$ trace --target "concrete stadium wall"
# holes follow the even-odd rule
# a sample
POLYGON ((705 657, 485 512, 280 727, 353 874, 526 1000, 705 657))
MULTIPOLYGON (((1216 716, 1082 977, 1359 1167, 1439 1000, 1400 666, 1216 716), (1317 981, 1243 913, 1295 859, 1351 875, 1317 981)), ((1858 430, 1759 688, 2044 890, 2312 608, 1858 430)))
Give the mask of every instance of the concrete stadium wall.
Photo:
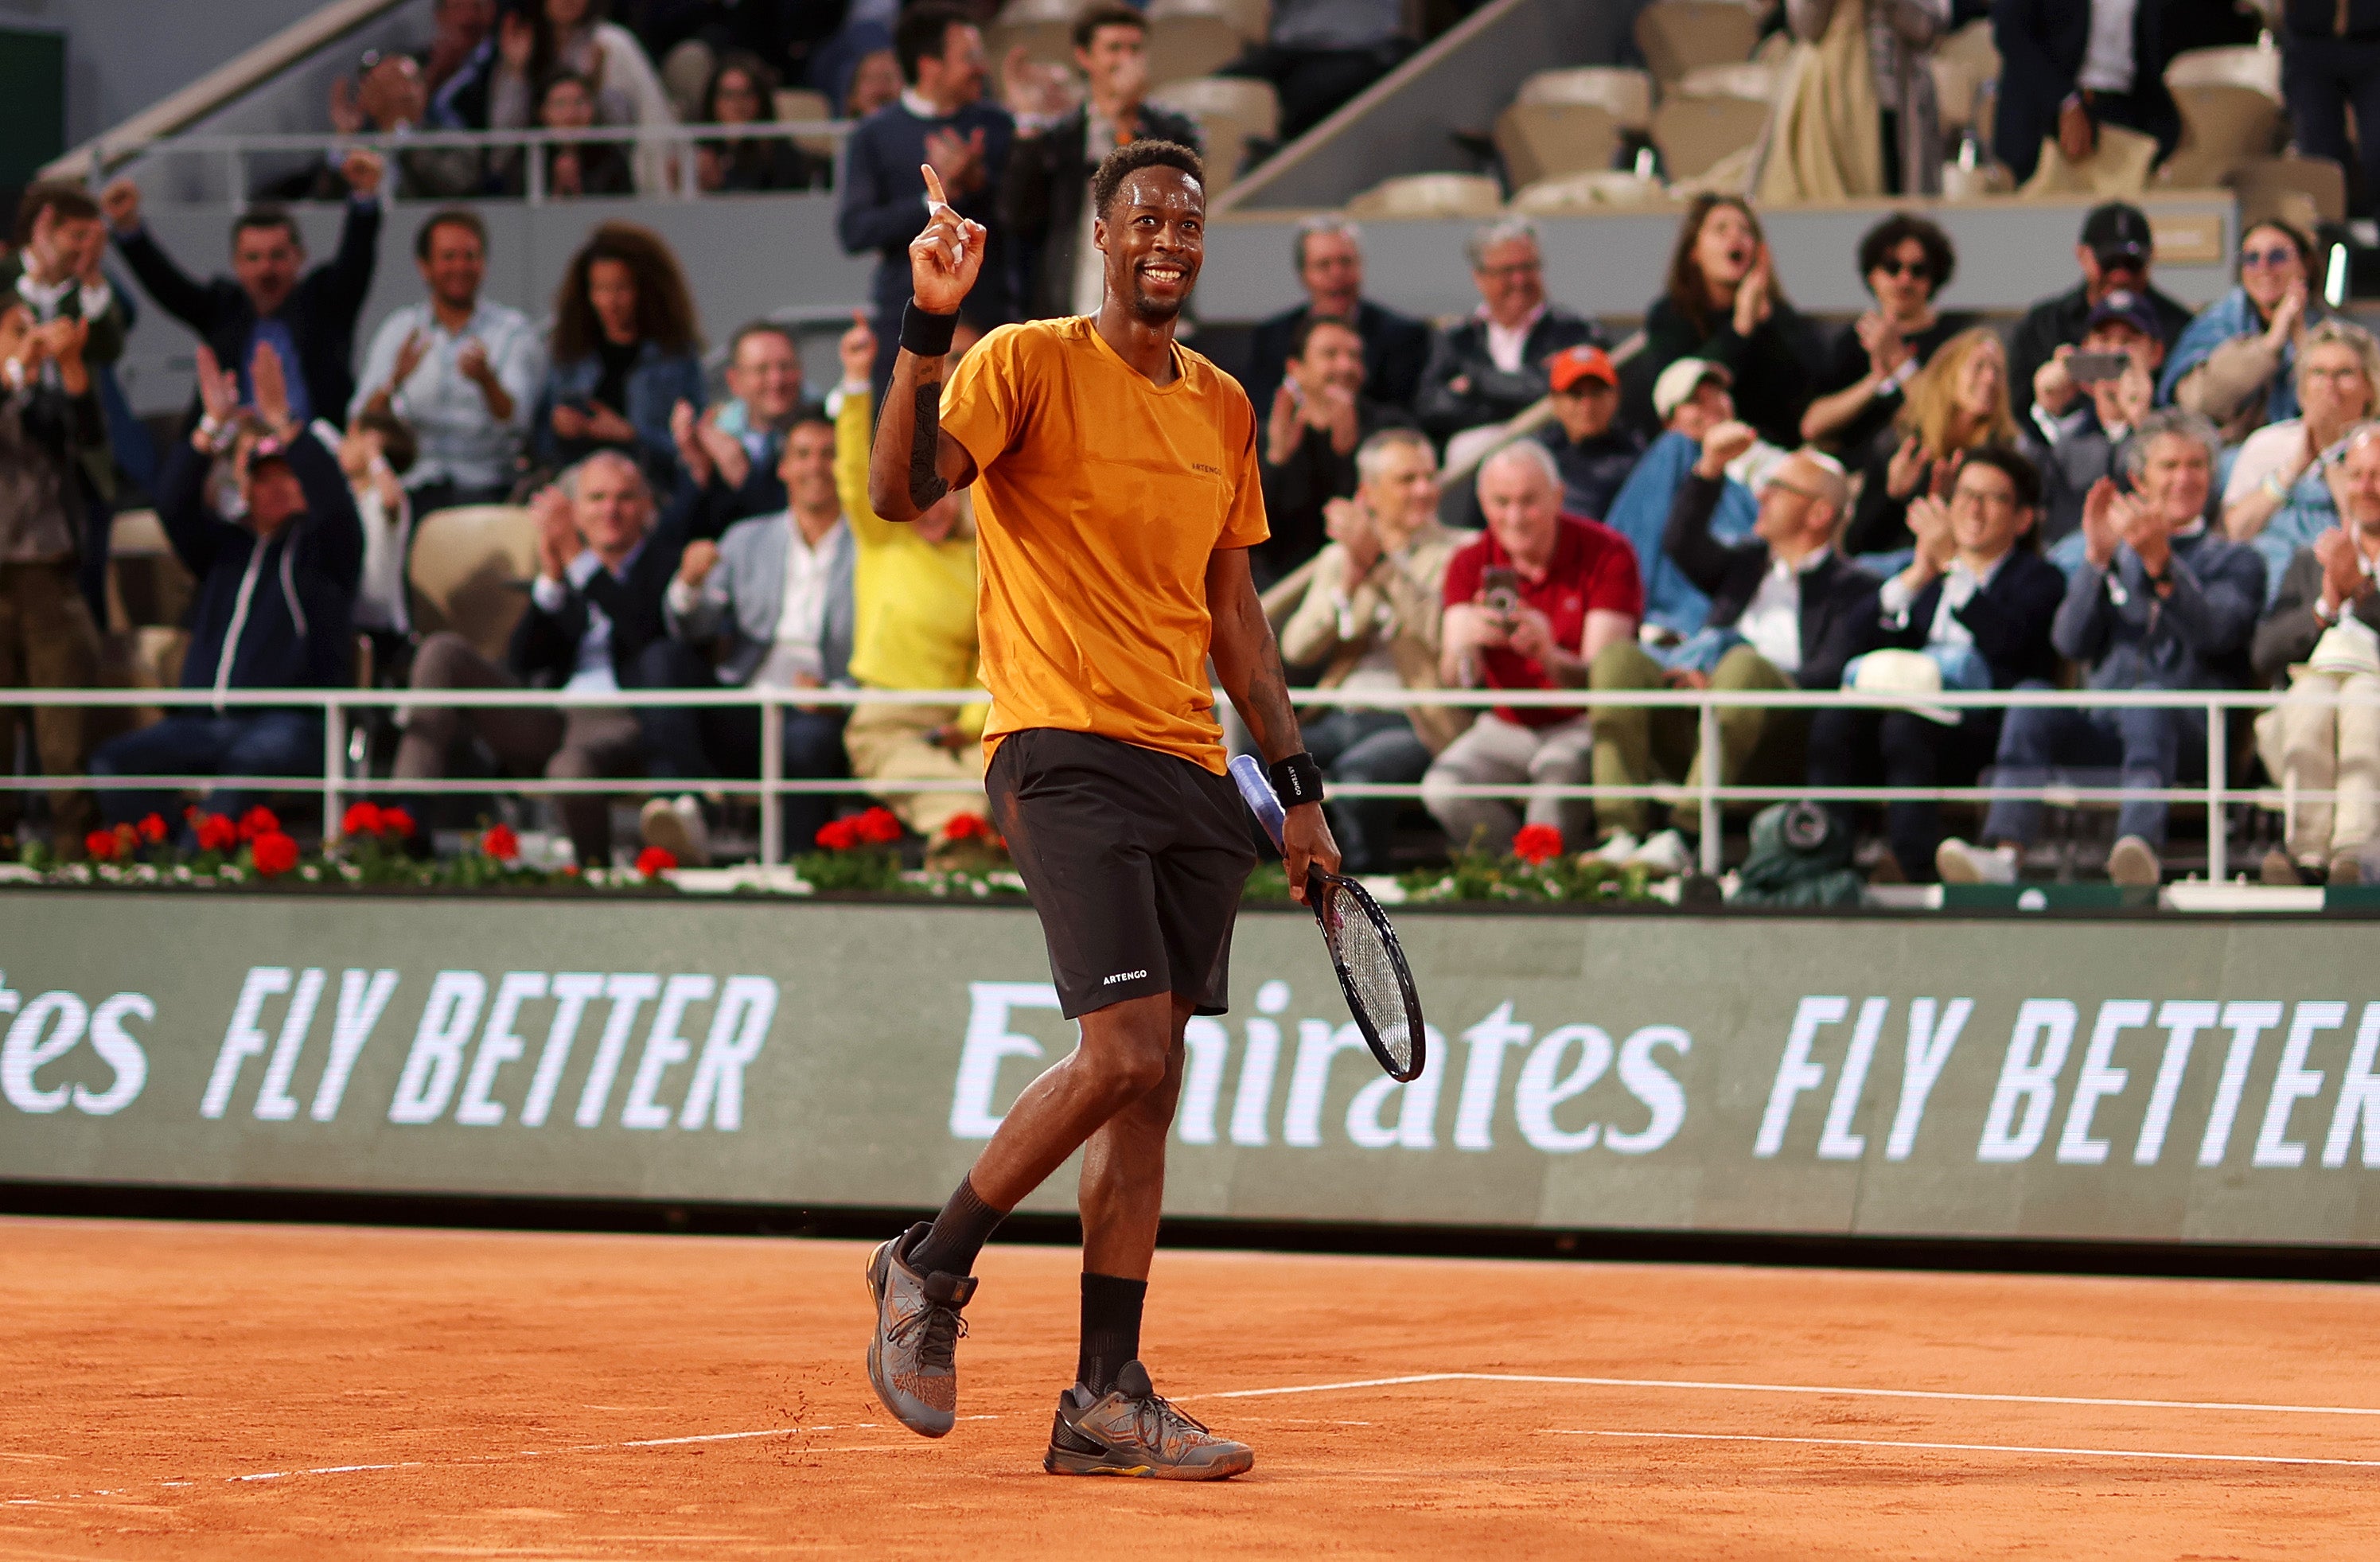
MULTIPOLYGON (((1313 926, 1302 912, 1249 912, 1235 939, 1231 1016, 1193 1022, 1166 1197, 1170 1214, 1272 1221, 2365 1248, 2380 1241, 2380 1008, 2359 920, 1580 915, 1407 911, 1398 917, 1433 1027, 1430 1068, 1408 1086, 1381 1078, 1348 1018, 1313 926)), ((11 935, 0 1002, 0 1181, 893 1207, 938 1204, 1027 1082, 1069 1047, 1033 914, 1002 907, 29 890, 0 896, 11 935)), ((1074 1179, 1060 1174, 1024 1207, 1069 1208, 1074 1179)))

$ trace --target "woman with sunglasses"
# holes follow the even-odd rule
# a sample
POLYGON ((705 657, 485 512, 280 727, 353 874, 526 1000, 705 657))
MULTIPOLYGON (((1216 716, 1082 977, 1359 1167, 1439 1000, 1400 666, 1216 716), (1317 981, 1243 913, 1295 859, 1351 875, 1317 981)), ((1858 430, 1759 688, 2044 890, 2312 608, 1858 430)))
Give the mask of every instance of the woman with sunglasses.
POLYGON ((1933 303, 1955 271, 1956 253, 1947 235, 1932 221, 1903 212, 1889 216, 1868 231, 1857 249, 1860 272, 1876 305, 1842 330, 1831 343, 1817 383, 1821 392, 1801 418, 1801 438, 1843 454, 1851 466, 1861 464, 1900 410, 1906 387, 1943 344, 1977 322, 1971 314, 1937 312, 1933 303))
POLYGON ((2195 317, 2178 338, 2158 386, 2159 399, 2202 414, 2217 424, 2227 445, 2235 445, 2258 428, 2299 417, 2295 367, 2307 330, 2326 314, 2313 287, 2316 254, 2311 240, 2288 223, 2267 218, 2250 226, 2240 240, 2238 285, 2195 317))

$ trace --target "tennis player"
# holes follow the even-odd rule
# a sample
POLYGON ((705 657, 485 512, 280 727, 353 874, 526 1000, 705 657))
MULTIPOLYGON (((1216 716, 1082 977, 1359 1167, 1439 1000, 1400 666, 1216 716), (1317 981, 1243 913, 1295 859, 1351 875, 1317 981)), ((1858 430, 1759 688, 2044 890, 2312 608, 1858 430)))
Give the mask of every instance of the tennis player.
POLYGON ((1205 190, 1197 154, 1173 142, 1136 141, 1108 154, 1093 177, 1094 242, 1103 256, 1105 298, 1098 314, 999 327, 945 375, 956 312, 983 264, 986 230, 951 212, 929 169, 929 224, 910 247, 914 292, 872 451, 870 503, 887 520, 914 519, 952 488, 973 484, 980 557, 979 623, 984 678, 992 696, 986 787, 991 808, 1041 920, 1062 1012, 1081 1025, 1078 1047, 1026 1089, 938 1217, 879 1247, 867 1270, 878 1314, 868 1362, 875 1392, 905 1426, 933 1437, 952 1430, 957 1398, 953 1356, 978 1253, 1000 1220, 1080 1148, 1084 1261, 1077 1383, 1062 1393, 1044 1468, 1051 1472, 1220 1480, 1251 1468, 1251 1448, 1219 1437, 1158 1396, 1139 1358, 1139 1333, 1190 1015, 1226 1011, 1228 953, 1239 896, 1255 862, 1247 814, 1228 773, 1206 670, 1208 660, 1263 753, 1286 807, 1285 854, 1291 886, 1340 861, 1320 808, 1321 772, 1301 744, 1277 648, 1252 582, 1247 550, 1267 538, 1254 412, 1239 383, 1174 337, 1202 263, 1205 190))

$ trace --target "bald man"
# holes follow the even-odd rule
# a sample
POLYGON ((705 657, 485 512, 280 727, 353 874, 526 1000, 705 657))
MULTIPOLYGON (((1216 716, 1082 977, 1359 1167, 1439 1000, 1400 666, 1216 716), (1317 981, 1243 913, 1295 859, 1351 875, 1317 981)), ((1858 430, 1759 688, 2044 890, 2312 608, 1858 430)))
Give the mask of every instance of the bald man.
MULTIPOLYGON (((1638 648, 1627 647, 1597 663, 1595 688, 1712 688, 1737 690, 1839 687, 1846 663, 1862 648, 1877 612, 1878 580, 1843 558, 1835 545, 1848 501, 1845 475, 1831 458, 1804 450, 1775 466, 1762 492, 1752 536, 1737 543, 1720 542, 1710 530, 1729 465, 1757 438, 1750 425, 1730 420, 1706 431, 1700 457, 1674 498, 1663 539, 1664 553, 1710 601, 1706 635, 1688 644, 1701 651, 1666 668, 1638 648)), ((1597 783, 1637 784, 1681 777, 1691 787, 1702 781, 1694 711, 1606 708, 1597 708, 1594 776, 1597 783)), ((1721 784, 1803 780, 1808 720, 1803 712, 1740 707, 1720 711, 1721 784)), ((1614 837, 1642 823, 1647 805, 1622 801, 1598 808, 1598 821, 1614 837)), ((1684 832, 1699 829, 1698 812, 1682 808, 1671 822, 1684 832)))

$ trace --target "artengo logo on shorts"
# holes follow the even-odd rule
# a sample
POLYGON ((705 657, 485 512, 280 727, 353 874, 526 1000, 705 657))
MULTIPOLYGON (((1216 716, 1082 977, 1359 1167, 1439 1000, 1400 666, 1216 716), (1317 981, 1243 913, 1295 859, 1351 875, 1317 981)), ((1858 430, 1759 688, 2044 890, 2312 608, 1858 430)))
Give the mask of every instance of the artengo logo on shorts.
MULTIPOLYGON (((1351 1020, 1282 1019, 1293 998, 1287 982, 1262 982, 1237 1038, 1220 1019, 1194 1016, 1185 1029, 1186 1059, 1175 1130, 1184 1144, 1319 1147, 1330 1127, 1361 1149, 1432 1150, 1439 1145, 1442 1089, 1456 1062, 1445 1036, 1429 1027, 1427 1065, 1419 1079, 1403 1085, 1378 1073, 1359 1029, 1351 1020), (1323 1120, 1334 1065, 1349 1052, 1367 1077, 1335 1125, 1323 1120)), ((1670 1143, 1687 1117, 1686 1092, 1670 1069, 1692 1049, 1692 1036, 1675 1025, 1647 1025, 1618 1040, 1592 1023, 1565 1023, 1539 1031, 1507 1000, 1465 1030, 1450 1138, 1457 1150, 1489 1151, 1507 1123, 1537 1151, 1565 1155, 1597 1148, 1621 1155, 1644 1155, 1670 1143)), ((1056 990, 1049 984, 975 982, 948 1126, 959 1139, 989 1139, 1000 1125, 994 1104, 1020 1088, 1028 1070, 1002 1071, 1008 1059, 1048 1060, 1043 1044, 1011 1028, 1017 1011, 1058 1009, 1056 990)), ((1342 1003, 1335 987, 1318 995, 1336 1009, 1342 1003)))
MULTIPOLYGON (((2344 1168, 2360 1129, 2362 1167, 2380 1165, 2380 1003, 2365 1003, 2358 1019, 2346 1001, 2114 999, 2099 1002, 2086 1029, 2082 1006, 2062 997, 2022 999, 2010 1025, 1973 1158, 1985 1165, 2028 1163, 2053 1142, 2057 1164, 2157 1166, 2170 1145, 2205 1168, 2223 1166, 2241 1141, 2253 1168, 2344 1168), (2269 1072, 2255 1066, 2278 1047, 2269 1072)), ((1815 1143, 1815 1159, 1856 1161, 1867 1155, 1867 1135, 1853 1131, 1863 1093, 1892 1025, 1892 999, 1848 996, 1800 997, 1768 1096, 1753 1153, 1766 1159, 1784 1152, 1800 1097, 1825 1092, 1832 1059, 1834 1083, 1815 1143)), ((1974 999, 1911 999, 1883 1158, 1906 1161, 1916 1148, 1931 1094, 1974 1016, 1974 999)))
MULTIPOLYGON (((543 1127, 558 1108, 577 1127, 735 1131, 743 1125, 743 1077, 767 1039, 780 998, 776 981, 760 975, 691 974, 443 970, 431 978, 385 1116, 391 1124, 543 1127)), ((249 970, 212 1065, 198 1110, 208 1120, 239 1113, 270 1122, 306 1117, 327 1124, 339 1117, 359 1059, 379 1033, 401 983, 397 970, 262 967, 249 970)))

